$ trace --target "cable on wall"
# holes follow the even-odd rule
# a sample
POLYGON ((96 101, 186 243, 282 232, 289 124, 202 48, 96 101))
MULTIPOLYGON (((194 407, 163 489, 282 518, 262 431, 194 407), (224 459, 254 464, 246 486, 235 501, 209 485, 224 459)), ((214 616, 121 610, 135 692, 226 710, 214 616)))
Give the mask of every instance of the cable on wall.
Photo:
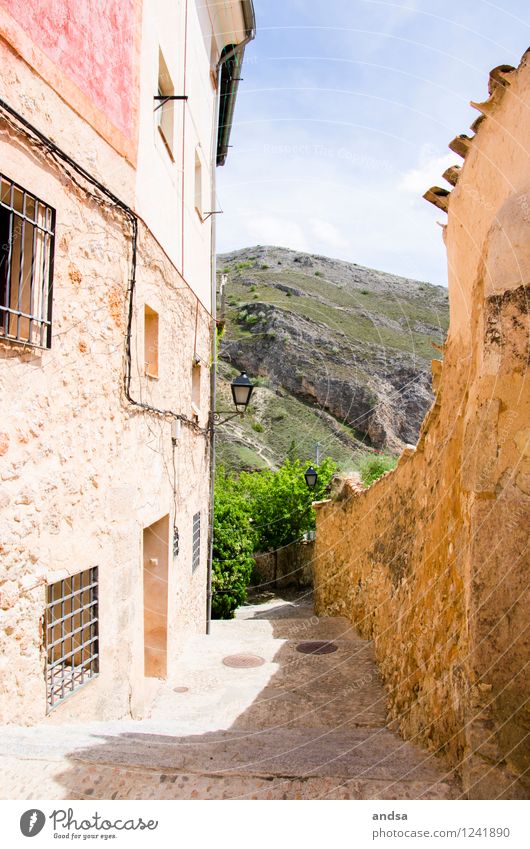
MULTIPOLYGON (((129 221, 131 229, 131 259, 127 294, 128 300, 128 309, 125 347, 124 390, 125 398, 132 406, 165 418, 178 420, 196 432, 206 436, 210 433, 209 428, 201 428, 196 422, 185 415, 170 409, 159 408, 135 399, 131 393, 132 361, 132 329, 136 283, 138 243, 138 217, 130 207, 81 165, 5 101, 0 98, 0 109, 21 125, 32 140, 42 146, 58 160, 67 166, 92 185, 114 205, 123 211, 129 221)), ((76 184, 86 192, 86 188, 75 180, 76 184)))

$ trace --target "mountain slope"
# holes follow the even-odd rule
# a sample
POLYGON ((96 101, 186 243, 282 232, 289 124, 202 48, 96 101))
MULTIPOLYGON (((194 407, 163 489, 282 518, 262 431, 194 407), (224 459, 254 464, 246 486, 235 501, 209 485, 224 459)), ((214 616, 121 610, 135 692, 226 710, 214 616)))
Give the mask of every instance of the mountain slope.
MULTIPOLYGON (((219 256, 219 315, 226 325, 219 356, 227 365, 220 369, 221 378, 229 378, 234 371, 245 370, 266 387, 256 392, 249 418, 221 429, 220 457, 228 466, 276 466, 290 449, 303 456, 311 456, 315 442, 321 442, 325 453, 335 457, 343 468, 356 466, 356 457, 365 445, 396 452, 406 443, 415 443, 421 421, 431 402, 430 360, 440 355, 433 346, 443 343, 448 323, 447 289, 336 260, 275 247, 258 246, 219 256)), ((221 400, 226 390, 221 383, 221 400)))

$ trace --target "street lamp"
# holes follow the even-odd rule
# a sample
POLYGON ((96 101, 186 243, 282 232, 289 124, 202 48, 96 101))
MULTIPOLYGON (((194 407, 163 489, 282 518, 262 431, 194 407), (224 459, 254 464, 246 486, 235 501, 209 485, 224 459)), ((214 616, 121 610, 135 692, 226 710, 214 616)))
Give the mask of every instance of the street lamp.
POLYGON ((250 400, 254 387, 245 371, 243 372, 231 382, 231 388, 233 400, 236 409, 235 413, 228 411, 217 411, 213 412, 211 421, 215 424, 223 424, 239 415, 242 416, 245 412, 250 400), (226 417, 221 418, 222 414, 226 417))
POLYGON ((231 390, 234 403, 238 412, 243 413, 248 405, 254 387, 245 371, 243 372, 231 382, 231 390))
POLYGON ((313 490, 317 484, 318 474, 316 470, 310 465, 305 472, 304 475, 307 487, 311 490, 313 490))

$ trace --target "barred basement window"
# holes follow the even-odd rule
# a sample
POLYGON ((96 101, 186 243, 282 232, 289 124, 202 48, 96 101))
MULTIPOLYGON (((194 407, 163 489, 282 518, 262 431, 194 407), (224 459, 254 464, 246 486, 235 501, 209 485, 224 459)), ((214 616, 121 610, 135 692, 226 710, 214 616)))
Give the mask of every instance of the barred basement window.
POLYGON ((4 176, 0 174, 0 337, 45 348, 51 348, 52 291, 55 215, 53 209, 4 176))
POLYGON ((98 573, 98 567, 94 567, 52 584, 47 589, 46 622, 46 651, 47 713, 55 707, 99 673, 98 573))
POLYGON ((193 517, 193 534, 192 557, 192 571, 194 571, 198 568, 200 561, 200 531, 201 515, 198 511, 193 517))

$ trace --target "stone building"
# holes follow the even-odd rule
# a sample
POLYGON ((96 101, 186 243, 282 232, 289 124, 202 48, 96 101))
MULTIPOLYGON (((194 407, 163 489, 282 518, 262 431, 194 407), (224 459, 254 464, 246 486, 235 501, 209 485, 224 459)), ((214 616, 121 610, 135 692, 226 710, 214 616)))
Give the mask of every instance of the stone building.
POLYGON ((528 586, 530 507, 530 393, 529 381, 530 179, 528 142, 530 106, 530 54, 526 53, 517 69, 501 65, 490 73, 489 98, 473 105, 480 114, 472 126, 475 135, 458 135, 449 146, 465 162, 462 168, 456 165, 443 174, 454 190, 432 187, 425 196, 449 215, 445 231, 449 271, 450 326, 442 361, 433 361, 434 402, 423 424, 418 444, 402 452, 397 468, 362 493, 346 481, 336 499, 318 505, 315 569, 317 612, 347 615, 365 637, 373 638, 392 716, 406 738, 423 743, 458 770, 468 798, 520 798, 528 795, 528 586))
POLYGON ((255 33, 252 0, 143 0, 95 0, 34 3, 0 0, 0 615, 0 721, 30 724, 49 716, 49 722, 142 715, 159 677, 171 677, 172 664, 188 634, 206 629, 208 600, 212 363, 214 328, 215 164, 225 163, 243 50, 255 33))

